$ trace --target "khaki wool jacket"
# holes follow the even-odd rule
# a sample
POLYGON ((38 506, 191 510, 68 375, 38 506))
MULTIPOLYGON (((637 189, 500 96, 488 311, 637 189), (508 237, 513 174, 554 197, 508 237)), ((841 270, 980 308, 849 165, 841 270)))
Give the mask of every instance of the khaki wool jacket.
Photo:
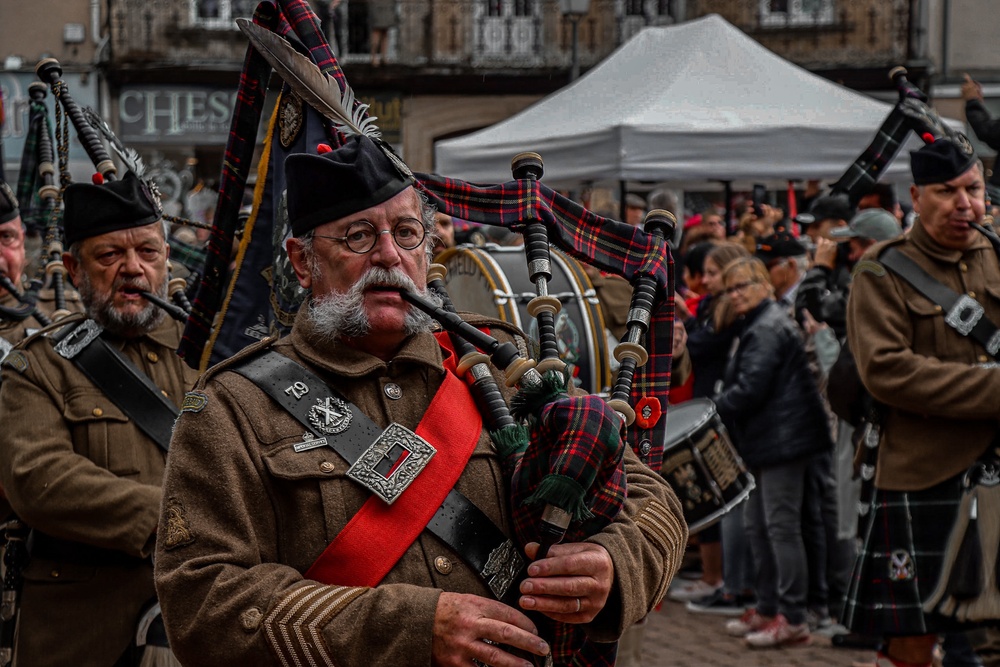
MULTIPOLYGON (((327 446, 295 452, 292 445, 301 441, 306 428, 247 379, 226 369, 236 361, 269 346, 306 366, 383 428, 393 421, 414 430, 443 379, 442 351, 432 334, 418 334, 408 339, 389 363, 344 345, 319 341, 303 308, 289 337, 259 344, 209 371, 199 382, 177 424, 168 465, 156 555, 156 582, 171 647, 186 667, 307 664, 364 667, 375 665, 431 665, 433 621, 442 590, 490 597, 489 589, 461 557, 425 529, 380 584, 372 588, 323 585, 302 576, 371 494, 346 476, 348 464, 327 446), (384 388, 391 382, 399 386, 398 399, 390 398, 384 388)), ((687 533, 678 501, 667 484, 628 451, 628 501, 618 520, 590 540, 606 547, 615 563, 615 584, 605 612, 589 628, 594 638, 613 641, 625 627, 645 616, 662 597, 683 555, 687 533)), ((506 481, 485 429, 456 487, 510 535, 506 481)), ((473 318, 476 326, 488 325, 493 336, 516 333, 505 322, 473 318)))
POLYGON ((963 336, 944 321, 947 313, 877 261, 885 249, 894 247, 944 285, 981 303, 989 320, 1000 325, 1000 261, 987 239, 978 234, 972 246, 964 251, 946 249, 936 244, 918 220, 907 236, 872 246, 855 268, 848 305, 848 338, 864 386, 887 408, 882 423, 875 482, 881 489, 907 491, 926 489, 965 471, 988 447, 1000 424, 1000 369, 973 338, 963 336))
MULTIPOLYGON (((12 347, 43 327, 33 316, 22 320, 16 321, 0 317, 0 338, 12 347)), ((42 289, 39 294, 36 306, 43 314, 51 319, 55 309, 55 301, 53 289, 42 289)), ((73 289, 67 287, 65 296, 66 308, 70 313, 77 313, 82 312, 83 308, 78 295, 73 289)), ((20 304, 14 296, 9 294, 4 294, 0 299, 0 305, 6 308, 18 308, 20 304)), ((7 351, 4 345, 0 342, 0 360, 7 351)))
MULTIPOLYGON (((141 609, 154 595, 150 557, 159 513, 161 484, 166 455, 139 428, 72 363, 56 353, 49 335, 83 316, 73 316, 27 339, 4 360, 0 393, 0 481, 14 510, 30 527, 48 537, 41 552, 37 539, 28 544, 34 549, 24 575, 15 659, 18 667, 112 666, 133 640, 141 609)), ((182 332, 179 324, 167 318, 158 329, 137 339, 113 343, 178 406, 198 375, 174 354, 182 332)))

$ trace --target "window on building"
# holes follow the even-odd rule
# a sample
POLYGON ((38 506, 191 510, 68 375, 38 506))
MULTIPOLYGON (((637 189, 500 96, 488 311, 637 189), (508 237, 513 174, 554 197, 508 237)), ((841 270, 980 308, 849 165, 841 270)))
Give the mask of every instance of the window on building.
POLYGON ((796 26, 823 25, 833 23, 835 18, 834 7, 834 0, 760 0, 760 21, 762 26, 796 26))
POLYGON ((203 27, 236 29, 235 18, 251 18, 257 3, 256 0, 189 0, 190 4, 192 23, 203 27))
POLYGON ((644 0, 625 0, 624 4, 625 16, 645 16, 644 5, 644 0))

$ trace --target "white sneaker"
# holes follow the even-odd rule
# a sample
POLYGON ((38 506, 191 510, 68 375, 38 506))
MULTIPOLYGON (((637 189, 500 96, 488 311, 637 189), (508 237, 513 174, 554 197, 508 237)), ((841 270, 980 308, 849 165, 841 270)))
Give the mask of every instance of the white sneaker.
POLYGON ((667 594, 668 599, 679 602, 687 602, 703 598, 714 593, 722 588, 722 583, 714 585, 709 584, 702 580, 692 581, 673 588, 667 594))
POLYGON ((773 617, 768 617, 760 615, 754 607, 746 610, 740 618, 731 620, 726 623, 725 628, 728 635, 736 637, 743 637, 752 632, 758 631, 762 629, 773 620, 773 617))
POLYGON ((743 640, 750 648, 775 648, 800 645, 806 645, 812 642, 809 627, 805 622, 796 625, 790 624, 783 615, 779 614, 773 620, 758 631, 747 634, 743 640))

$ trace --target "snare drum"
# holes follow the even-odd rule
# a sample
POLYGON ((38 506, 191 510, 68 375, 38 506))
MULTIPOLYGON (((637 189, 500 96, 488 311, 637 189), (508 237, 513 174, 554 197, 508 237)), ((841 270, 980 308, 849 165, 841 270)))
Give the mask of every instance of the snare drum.
MULTIPOLYGON (((534 286, 530 279, 523 248, 488 245, 483 247, 461 246, 444 251, 434 260, 449 270, 444 282, 457 311, 467 311, 498 318, 517 326, 533 340, 537 351, 538 333, 536 320, 527 313, 526 306, 536 295, 534 286)), ((558 298, 563 305, 556 317, 555 326, 560 356, 577 385, 592 393, 606 392, 610 389, 611 375, 603 315, 592 284, 577 260, 552 247, 551 252, 552 278, 548 286, 549 295, 558 298)))
POLYGON ((671 486, 681 501, 689 532, 693 534, 713 524, 746 499, 755 486, 754 478, 748 471, 733 445, 712 401, 708 399, 694 399, 668 408, 665 425, 667 441, 664 453, 661 474, 671 486))

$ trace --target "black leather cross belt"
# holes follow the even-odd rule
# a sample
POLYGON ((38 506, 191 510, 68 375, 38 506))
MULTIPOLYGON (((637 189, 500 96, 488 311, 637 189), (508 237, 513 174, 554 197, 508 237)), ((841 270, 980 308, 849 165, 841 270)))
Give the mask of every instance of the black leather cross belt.
MULTIPOLYGON (((327 385, 324 381, 302 365, 274 351, 266 351, 230 369, 254 383, 311 432, 317 440, 322 440, 351 465, 356 462, 383 431, 357 407, 327 385), (312 400, 302 400, 306 395, 312 400)), ((446 544, 477 572, 497 598, 514 607, 520 594, 517 584, 524 578, 526 564, 517 547, 489 517, 458 491, 452 489, 429 523, 427 529, 446 544)))

